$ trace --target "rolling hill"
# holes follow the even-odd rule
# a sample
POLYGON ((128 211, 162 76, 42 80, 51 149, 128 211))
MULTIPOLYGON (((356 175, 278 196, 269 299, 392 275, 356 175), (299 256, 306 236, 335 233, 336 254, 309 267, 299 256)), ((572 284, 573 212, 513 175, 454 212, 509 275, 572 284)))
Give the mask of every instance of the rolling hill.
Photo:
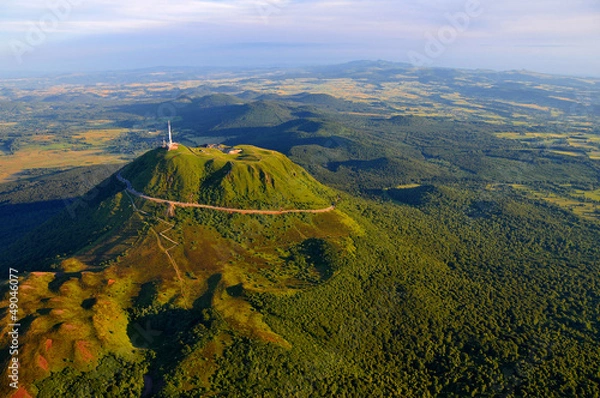
MULTIPOLYGON (((11 265, 31 272, 22 282, 20 308, 23 318, 21 365, 23 369, 20 394, 28 393, 42 397, 81 388, 80 377, 93 379, 86 388, 101 388, 98 383, 113 372, 121 372, 137 381, 114 389, 109 396, 130 393, 141 394, 144 384, 142 371, 158 380, 180 366, 191 366, 177 336, 191 336, 208 329, 213 322, 222 322, 221 327, 212 331, 215 340, 196 353, 206 358, 232 344, 232 334, 290 349, 290 342, 270 329, 249 298, 266 294, 293 294, 325 282, 337 272, 338 257, 353 249, 349 236, 360 232, 360 227, 341 211, 271 215, 253 215, 180 207, 169 217, 165 216, 166 205, 134 196, 114 175, 94 189, 96 193, 82 205, 58 215, 24 238, 6 255, 12 257, 11 265), (144 329, 149 322, 173 328, 155 341, 144 340, 144 329), (156 361, 149 359, 149 347, 158 355, 156 361), (184 362, 172 362, 173 352, 184 362)), ((180 147, 176 150, 156 149, 129 164, 119 174, 131 180, 135 189, 154 196, 182 201, 215 200, 214 204, 252 210, 254 205, 267 209, 322 208, 330 205, 334 191, 320 184, 280 153, 249 146, 241 146, 242 153, 227 154, 218 149, 180 147)), ((202 365, 195 362, 192 372, 205 379, 217 369, 212 357, 202 365)), ((194 386, 211 387, 207 379, 194 386)))

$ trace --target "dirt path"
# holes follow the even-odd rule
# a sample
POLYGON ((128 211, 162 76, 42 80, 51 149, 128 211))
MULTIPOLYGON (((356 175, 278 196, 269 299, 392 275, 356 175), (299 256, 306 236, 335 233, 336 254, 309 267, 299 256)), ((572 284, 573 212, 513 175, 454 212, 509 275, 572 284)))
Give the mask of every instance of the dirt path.
POLYGON ((323 209, 311 210, 294 209, 292 210, 251 210, 231 208, 183 202, 173 201, 151 197, 137 191, 133 188, 129 180, 123 178, 119 172, 117 175, 117 179, 122 183, 126 184, 128 192, 138 197, 157 203, 162 203, 171 206, 176 206, 184 208, 201 208, 227 212, 231 213, 248 214, 278 215, 294 213, 323 213, 331 211, 335 209, 334 205, 323 209))
MULTIPOLYGON (((187 307, 188 303, 185 286, 185 282, 181 275, 181 272, 177 264, 173 258, 170 254, 169 251, 176 247, 180 244, 164 234, 174 228, 175 225, 164 220, 158 217, 153 217, 169 226, 168 228, 160 232, 156 232, 154 228, 150 227, 151 231, 153 232, 157 239, 157 245, 160 250, 165 253, 169 260, 175 272, 180 285, 180 288, 185 307, 187 307), (161 237, 173 244, 174 245, 166 249, 162 244, 160 239, 161 237)), ((126 192, 130 200, 133 207, 134 211, 148 217, 148 213, 144 212, 137 207, 134 202, 129 193, 126 192)))
POLYGON ((166 230, 162 232, 158 233, 153 229, 155 228, 150 228, 155 235, 157 239, 157 244, 160 250, 164 252, 167 256, 175 272, 180 285, 180 288, 185 307, 188 308, 187 296, 185 290, 185 282, 181 275, 180 269, 175 261, 170 254, 169 251, 170 250, 178 245, 177 243, 173 246, 168 249, 165 249, 161 242, 160 237, 165 238, 172 242, 174 242, 170 239, 165 237, 163 234, 166 230))

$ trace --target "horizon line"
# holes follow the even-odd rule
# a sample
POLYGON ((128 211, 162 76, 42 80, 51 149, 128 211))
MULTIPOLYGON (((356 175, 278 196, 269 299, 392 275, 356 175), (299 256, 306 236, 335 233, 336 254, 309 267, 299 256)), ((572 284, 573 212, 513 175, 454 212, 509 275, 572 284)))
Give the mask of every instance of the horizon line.
POLYGON ((433 70, 437 69, 456 70, 475 72, 508 73, 512 73, 517 72, 539 74, 559 77, 600 79, 600 75, 557 73, 546 72, 524 68, 518 69, 499 69, 475 67, 470 68, 462 66, 415 66, 408 62, 396 61, 391 61, 383 59, 358 59, 344 62, 324 63, 311 63, 292 65, 240 65, 236 66, 210 65, 156 65, 139 68, 109 69, 90 70, 38 71, 0 71, 0 79, 6 80, 36 78, 55 78, 63 76, 75 75, 88 76, 96 74, 115 74, 136 72, 141 73, 149 71, 163 71, 172 70, 176 72, 179 70, 193 70, 209 72, 214 71, 246 71, 255 70, 255 71, 276 69, 281 70, 290 70, 302 68, 313 68, 333 66, 342 66, 357 63, 386 63, 411 69, 422 70, 433 70))

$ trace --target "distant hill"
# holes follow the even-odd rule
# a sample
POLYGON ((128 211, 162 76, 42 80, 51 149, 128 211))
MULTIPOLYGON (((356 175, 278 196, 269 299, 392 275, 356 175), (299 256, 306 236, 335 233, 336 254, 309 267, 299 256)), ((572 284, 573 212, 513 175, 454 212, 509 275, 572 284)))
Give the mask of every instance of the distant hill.
POLYGON ((213 95, 204 96, 193 100, 193 105, 199 108, 205 108, 222 107, 226 106, 243 104, 244 101, 235 97, 230 95, 220 94, 211 94, 213 95))
POLYGON ((220 130, 239 128, 247 128, 277 125, 293 119, 292 111, 284 105, 267 101, 245 102, 235 97, 222 94, 216 94, 195 99, 192 103, 178 111, 178 116, 182 119, 178 127, 189 129, 205 131, 209 131, 213 134, 219 134, 214 132, 220 130))
POLYGON ((234 119, 225 121, 216 128, 220 129, 229 128, 237 128, 242 127, 249 128, 263 126, 272 126, 280 124, 292 119, 292 111, 283 105, 264 101, 258 101, 256 102, 248 103, 240 106, 239 111, 234 119))

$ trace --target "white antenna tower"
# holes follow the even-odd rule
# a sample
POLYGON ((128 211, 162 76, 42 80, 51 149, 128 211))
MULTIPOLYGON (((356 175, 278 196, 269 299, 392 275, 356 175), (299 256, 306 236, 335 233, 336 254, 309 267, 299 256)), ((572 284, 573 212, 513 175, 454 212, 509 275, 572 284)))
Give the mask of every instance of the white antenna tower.
POLYGON ((168 122, 168 128, 169 142, 169 146, 172 146, 173 144, 172 138, 172 134, 170 120, 168 122))

